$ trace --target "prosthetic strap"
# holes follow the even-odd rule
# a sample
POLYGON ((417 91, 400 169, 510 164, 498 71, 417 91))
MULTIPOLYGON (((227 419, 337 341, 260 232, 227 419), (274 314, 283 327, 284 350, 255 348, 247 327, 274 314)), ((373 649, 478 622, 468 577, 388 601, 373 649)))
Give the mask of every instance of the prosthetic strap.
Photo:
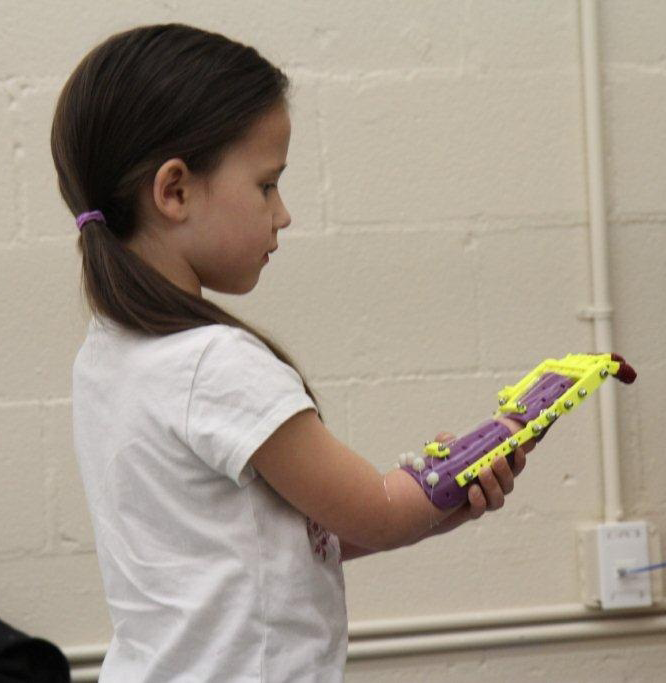
POLYGON ((601 385, 609 374, 628 384, 635 380, 636 372, 618 354, 568 354, 563 360, 547 359, 514 385, 505 386, 498 394, 500 407, 493 419, 483 422, 472 432, 449 443, 426 442, 423 456, 401 455, 399 465, 419 483, 433 504, 441 509, 457 506, 467 501, 469 484, 475 480, 483 467, 490 466, 497 457, 507 457, 511 465, 515 448, 531 439, 540 441, 551 426, 561 415, 570 412, 601 385), (525 426, 514 434, 505 425, 494 419, 503 415, 519 422, 525 426))

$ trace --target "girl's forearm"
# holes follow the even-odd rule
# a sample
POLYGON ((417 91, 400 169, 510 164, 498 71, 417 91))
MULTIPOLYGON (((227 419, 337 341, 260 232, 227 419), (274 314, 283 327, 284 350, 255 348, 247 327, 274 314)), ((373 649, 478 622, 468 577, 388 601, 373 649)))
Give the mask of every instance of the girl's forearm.
MULTIPOLYGON (((415 532, 405 529, 401 535, 397 545, 385 548, 388 550, 412 545, 432 536, 448 533, 472 518, 470 503, 466 502, 454 509, 440 510, 428 504, 431 527, 422 533, 415 532)), ((390 471, 385 478, 385 489, 387 481, 391 479, 392 484, 391 491, 397 494, 396 498, 407 503, 410 509, 424 506, 422 495, 424 493, 411 477, 400 471, 390 471)), ((340 539, 342 561, 372 554, 380 551, 355 546, 340 539)), ((521 429, 523 425, 516 421, 505 417, 499 417, 496 421, 503 422, 513 434, 521 429)), ((406 517, 401 509, 399 519, 403 521, 406 517)), ((422 511, 419 515, 422 520, 426 515, 427 511, 422 511)))
POLYGON ((381 551, 359 547, 349 543, 339 538, 342 562, 381 551))
POLYGON ((458 527, 470 519, 470 515, 469 514, 470 508, 469 504, 464 504, 457 509, 453 514, 437 525, 433 527, 413 542, 416 543, 433 536, 447 533, 458 527))
MULTIPOLYGON (((449 532, 469 520, 469 505, 465 504, 459 508, 452 514, 439 524, 429 530, 407 545, 413 545, 427 538, 449 532)), ((342 539, 339 539, 340 543, 342 561, 349 560, 375 553, 380 551, 364 548, 348 543, 342 539)))

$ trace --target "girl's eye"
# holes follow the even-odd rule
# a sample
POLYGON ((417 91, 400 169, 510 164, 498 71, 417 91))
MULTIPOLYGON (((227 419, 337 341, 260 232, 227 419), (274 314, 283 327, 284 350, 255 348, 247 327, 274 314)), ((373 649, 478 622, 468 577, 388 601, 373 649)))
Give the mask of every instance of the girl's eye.
POLYGON ((277 187, 277 183, 267 183, 269 184, 265 184, 264 183, 263 188, 264 193, 265 195, 269 188, 277 187))

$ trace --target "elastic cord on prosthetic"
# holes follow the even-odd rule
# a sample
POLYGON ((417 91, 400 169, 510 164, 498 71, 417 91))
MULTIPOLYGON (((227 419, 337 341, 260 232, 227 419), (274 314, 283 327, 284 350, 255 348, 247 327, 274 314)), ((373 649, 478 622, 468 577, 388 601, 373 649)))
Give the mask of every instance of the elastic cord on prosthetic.
POLYGON ((441 510, 459 506, 467 502, 470 483, 476 479, 478 471, 473 474, 469 473, 465 484, 461 485, 456 478, 460 473, 475 465, 481 457, 506 441, 513 434, 508 427, 497 420, 490 419, 483 422, 467 434, 448 444, 449 454, 443 458, 426 455, 415 458, 412 463, 401 464, 402 468, 420 484, 432 505, 441 510))
MULTIPOLYGON (((429 500, 423 509, 427 509, 427 515, 423 511, 420 517, 416 516, 415 522, 418 526, 412 530, 417 534, 424 534, 430 531, 464 504, 466 500, 456 507, 438 508, 432 501, 434 493, 432 487, 427 486, 426 477, 428 473, 420 472, 417 481, 429 500)), ((389 504, 396 506, 401 504, 404 495, 405 481, 406 477, 396 477, 392 472, 407 467, 411 467, 415 459, 420 457, 413 452, 400 453, 400 454, 392 469, 384 475, 384 490, 389 504)), ((447 437, 443 441, 449 448, 458 441, 457 437, 447 437)), ((467 428, 464 433, 471 431, 476 426, 476 422, 467 428)))
POLYGON ((495 431, 501 428, 501 441, 512 432, 507 428, 492 419, 467 430, 466 436, 446 439, 442 442, 452 451, 447 459, 442 459, 425 455, 416 455, 412 452, 400 454, 396 467, 384 476, 384 489, 390 505, 401 506, 404 499, 405 487, 414 487, 407 476, 394 474, 396 470, 402 470, 418 483, 425 494, 420 509, 407 511, 395 510, 410 517, 412 525, 409 534, 422 535, 436 527, 459 508, 468 502, 469 486, 460 487, 455 480, 455 475, 483 454, 481 448, 488 450, 497 445, 489 431, 489 425, 496 425, 495 431), (441 487, 447 488, 443 494, 441 487))
POLYGON ((415 542, 441 523, 456 511, 457 507, 439 508, 432 503, 431 496, 423 482, 417 478, 412 478, 401 466, 392 469, 384 475, 383 480, 384 489, 389 506, 389 517, 394 527, 393 531, 403 540, 403 545, 415 542), (415 480, 423 491, 415 496, 415 480))

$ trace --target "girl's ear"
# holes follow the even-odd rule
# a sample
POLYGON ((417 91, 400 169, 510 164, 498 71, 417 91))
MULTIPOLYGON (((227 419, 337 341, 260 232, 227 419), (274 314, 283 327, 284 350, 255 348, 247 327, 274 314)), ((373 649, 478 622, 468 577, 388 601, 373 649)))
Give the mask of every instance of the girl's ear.
POLYGON ((152 198, 156 209, 166 217, 173 221, 179 222, 185 219, 199 190, 196 186, 196 180, 181 158, 172 158, 163 163, 156 173, 153 184, 152 198))

